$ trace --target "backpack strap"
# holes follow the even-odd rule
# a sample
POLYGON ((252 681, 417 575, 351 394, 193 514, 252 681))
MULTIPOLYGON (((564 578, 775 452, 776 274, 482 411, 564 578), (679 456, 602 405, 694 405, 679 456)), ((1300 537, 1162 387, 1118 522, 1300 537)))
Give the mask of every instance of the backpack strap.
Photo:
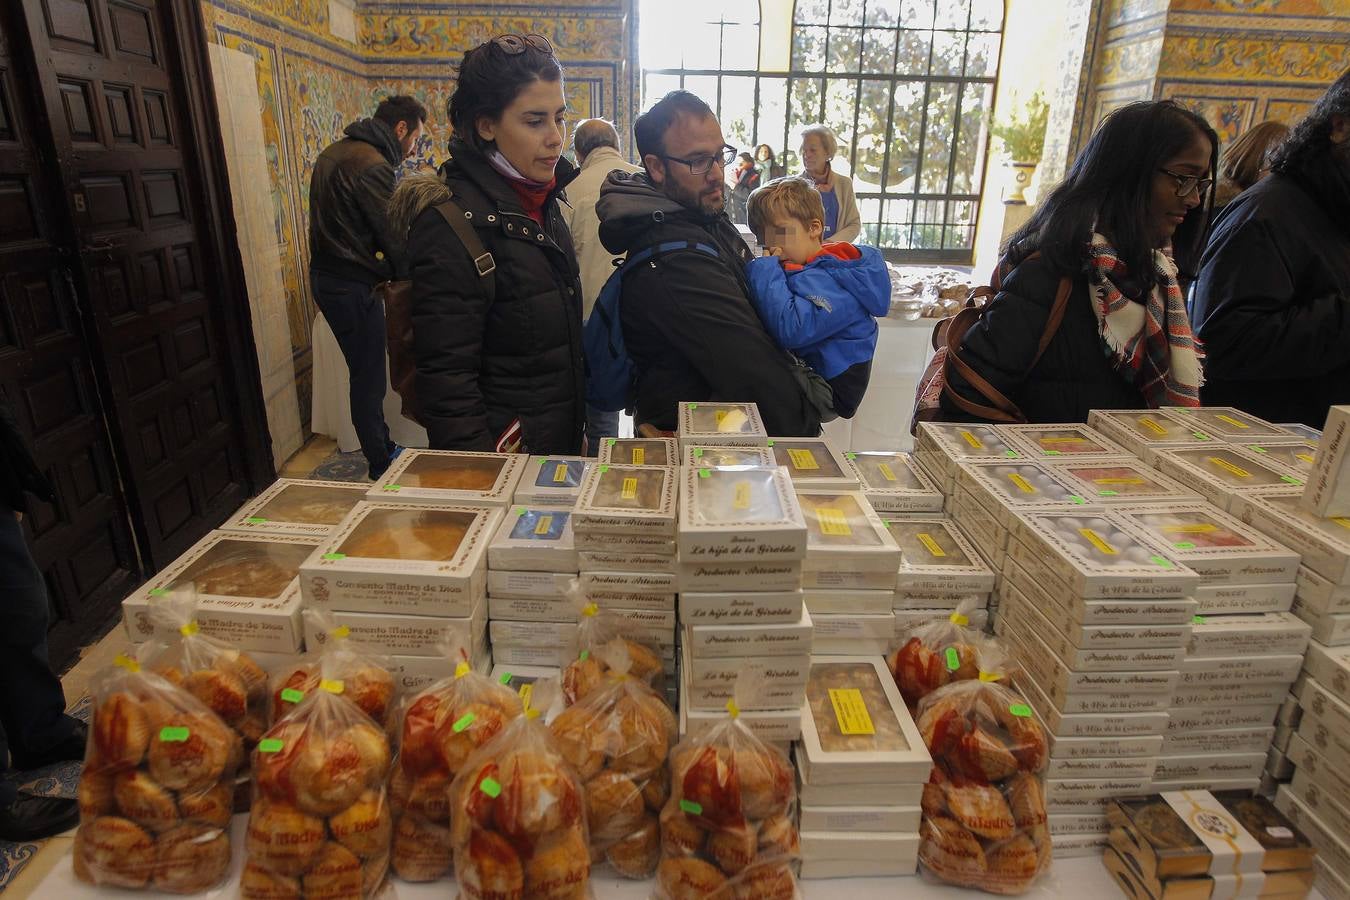
POLYGON ((451 198, 437 205, 435 209, 445 220, 470 256, 479 276, 483 281, 490 305, 495 299, 495 259, 485 246, 471 223, 473 214, 464 210, 454 201, 452 193, 451 198))
POLYGON ((671 241, 650 246, 634 254, 629 255, 618 269, 622 272, 645 261, 674 252, 685 250, 696 250, 715 257, 720 255, 713 245, 696 241, 671 241))

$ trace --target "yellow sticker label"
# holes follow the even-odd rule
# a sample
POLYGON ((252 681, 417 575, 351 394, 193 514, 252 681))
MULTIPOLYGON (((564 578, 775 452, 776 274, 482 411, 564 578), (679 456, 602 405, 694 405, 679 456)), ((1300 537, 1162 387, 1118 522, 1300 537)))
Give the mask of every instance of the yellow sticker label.
POLYGON ((463 660, 457 662, 454 672, 454 677, 457 679, 465 676, 469 674, 471 670, 469 663, 463 660))
POLYGON ((1345 528, 1350 529, 1350 517, 1333 517, 1329 520, 1345 528))
POLYGON ((344 690, 344 683, 342 680, 328 679, 321 679, 319 686, 321 690, 334 694, 342 694, 344 690))
POLYGON ((818 507, 816 512, 822 533, 826 535, 843 536, 849 536, 852 532, 845 515, 842 510, 836 508, 818 507))
POLYGON ((1117 555, 1117 550, 1099 536, 1093 529, 1087 528, 1079 528, 1079 533, 1085 538, 1098 550, 1104 554, 1111 555, 1117 555))
POLYGON ((801 449, 789 449, 787 452, 793 467, 798 470, 817 470, 819 467, 813 453, 809 450, 801 449))
POLYGON ((884 479, 889 482, 894 482, 898 480, 890 465, 886 463, 880 463, 878 466, 878 470, 884 479))
POLYGON ((533 687, 533 683, 524 683, 519 687, 518 694, 522 701, 522 707, 530 710, 531 706, 533 687))
POLYGON ((1211 456, 1206 458, 1209 463, 1239 478, 1252 478, 1251 473, 1244 469, 1224 459, 1215 456, 1211 456))
POLYGON ((733 500, 733 508, 739 510, 744 510, 749 509, 751 500, 751 487, 749 482, 745 481, 737 481, 734 487, 733 500))
POLYGON ((1231 417, 1225 414, 1218 414, 1216 418, 1235 427, 1242 429, 1250 429, 1249 425, 1231 417))
POLYGON ((1206 523, 1194 523, 1192 524, 1186 524, 1165 526, 1161 529, 1163 533, 1180 534, 1194 534, 1211 533, 1219 530, 1217 525, 1206 523))
POLYGON ((1148 417, 1143 417, 1137 421, 1142 426, 1159 436, 1166 436, 1168 432, 1165 428, 1152 418, 1148 417))
POLYGON ((540 517, 534 529, 534 534, 540 536, 548 534, 551 529, 553 519, 552 515, 545 515, 540 517))
POLYGON ((962 430, 958 432, 962 438, 974 449, 983 449, 984 446, 980 440, 971 432, 967 430, 962 430))
POLYGON ((833 688, 828 691, 839 729, 843 735, 875 735, 875 729, 863 698, 861 690, 853 688, 833 688))
POLYGON ((1296 458, 1311 465, 1315 463, 1315 458, 1313 454, 1305 453, 1296 453, 1296 458))
POLYGON ((1012 473, 1007 476, 1010 481, 1023 493, 1031 494, 1038 493, 1037 489, 1033 486, 1021 475, 1017 473, 1012 473))
POLYGON ((1128 478, 1101 478, 1093 479, 1093 483, 1105 485, 1143 485, 1148 483, 1146 479, 1138 477, 1130 477, 1128 478))
POLYGON ((560 463, 555 467, 552 479, 554 483, 566 483, 568 476, 568 467, 564 464, 560 463))
POLYGON ((915 536, 934 557, 946 557, 945 552, 929 533, 919 533, 915 536))
POLYGON ((632 448, 631 455, 631 464, 636 465, 645 465, 645 448, 632 448))
POLYGON ((1063 436, 1059 437, 1043 437, 1038 441, 1043 445, 1080 444, 1087 443, 1087 439, 1080 437, 1074 437, 1063 436))
POLYGON ((625 477, 622 482, 620 497, 626 500, 636 499, 638 482, 636 477, 625 477))

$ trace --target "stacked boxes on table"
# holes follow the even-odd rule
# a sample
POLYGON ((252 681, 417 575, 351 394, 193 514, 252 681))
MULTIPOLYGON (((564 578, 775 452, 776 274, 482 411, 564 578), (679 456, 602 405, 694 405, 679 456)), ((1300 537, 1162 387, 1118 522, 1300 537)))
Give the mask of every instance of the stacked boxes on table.
POLYGON ((1226 511, 1236 511, 1244 496, 1289 487, 1296 496, 1305 479, 1260 455, 1234 444, 1217 444, 1171 448, 1155 452, 1155 460, 1158 469, 1202 494, 1210 502, 1226 511))
POLYGON ((1303 499, 1305 508, 1319 516, 1340 517, 1350 516, 1350 406, 1337 406, 1331 408, 1313 460, 1306 460, 1302 454, 1295 454, 1295 461, 1306 461, 1314 464, 1303 499))
POLYGON ((1010 544, 1003 612, 996 627, 1025 673, 1019 684, 1051 736, 1050 760, 1046 773, 1046 793, 1052 836, 1087 835, 1086 840, 1106 841, 1105 802, 1110 798, 1150 791, 1168 725, 1168 713, 1185 658, 1196 601, 1189 599, 1200 577, 1173 559, 1166 545, 1152 541, 1113 513, 1024 514, 1010 544))
POLYGON ((786 470, 776 467, 685 467, 680 470, 679 569, 681 636, 680 722, 682 734, 695 734, 725 717, 727 704, 734 700, 741 709, 741 719, 766 740, 782 742, 797 739, 812 643, 812 620, 802 599, 801 570, 808 533, 786 470))
POLYGON ((940 489, 913 461, 910 454, 895 452, 849 452, 844 455, 851 464, 865 497, 874 510, 884 519, 915 516, 928 516, 940 514, 943 508, 944 498, 940 489))
POLYGON ((488 549, 488 612, 496 662, 509 666, 559 666, 570 660, 575 652, 579 604, 569 593, 580 569, 574 539, 572 509, 519 505, 508 509, 488 549))
POLYGON ((1023 452, 995 427, 987 425, 919 422, 913 459, 922 470, 928 474, 947 499, 948 512, 953 497, 958 463, 969 460, 1019 460, 1024 458, 1023 452))
POLYGON ((933 766, 921 736, 882 661, 870 655, 813 658, 801 713, 801 739, 794 751, 800 779, 801 878, 912 875, 916 868, 923 787, 933 766))
POLYGON ((282 478, 243 506, 221 526, 221 531, 289 536, 325 537, 339 524, 357 503, 366 499, 368 486, 346 482, 315 481, 282 478))
POLYGON ((1199 446, 1216 443, 1217 439, 1187 420, 1168 416, 1165 410, 1094 410, 1089 413, 1088 424, 1150 464, 1155 463, 1157 451, 1170 448, 1199 446))
POLYGON ((995 576, 972 543, 951 520, 941 517, 927 518, 888 519, 885 525, 901 552, 900 571, 893 602, 897 639, 914 625, 942 617, 964 604, 973 604, 976 611, 987 610, 995 576))

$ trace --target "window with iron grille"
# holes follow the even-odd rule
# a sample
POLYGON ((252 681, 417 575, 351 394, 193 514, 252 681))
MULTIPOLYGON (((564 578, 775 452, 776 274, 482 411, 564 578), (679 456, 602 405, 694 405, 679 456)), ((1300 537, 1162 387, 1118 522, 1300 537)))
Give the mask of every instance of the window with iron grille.
POLYGON ((789 173, 802 171, 797 152, 801 127, 822 122, 839 137, 839 151, 831 165, 838 174, 852 178, 864 226, 860 242, 880 247, 895 261, 971 263, 988 147, 988 117, 992 108, 1004 17, 1003 0, 797 0, 792 13, 790 47, 772 47, 771 23, 762 26, 758 0, 641 0, 639 12, 643 110, 669 91, 681 87, 702 96, 718 114, 728 142, 746 151, 768 143, 789 173))

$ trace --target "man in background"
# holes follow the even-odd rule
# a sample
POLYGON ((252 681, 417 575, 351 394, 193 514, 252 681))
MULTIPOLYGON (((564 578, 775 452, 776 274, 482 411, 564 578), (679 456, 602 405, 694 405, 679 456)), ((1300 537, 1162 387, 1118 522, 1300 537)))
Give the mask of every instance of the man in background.
POLYGON ((426 119, 426 109, 411 96, 393 96, 381 101, 373 117, 352 122, 344 131, 345 137, 320 152, 311 179, 309 202, 310 276, 316 302, 334 334, 349 369, 351 418, 373 481, 383 473, 399 449, 390 439, 382 408, 386 390, 386 333, 383 307, 373 288, 383 281, 407 277, 403 245, 390 231, 387 207, 395 185, 395 170, 414 150, 426 119))
MULTIPOLYGON (((613 124, 603 119, 588 119, 578 124, 573 134, 573 150, 581 172, 567 188, 568 204, 562 204, 563 213, 571 233, 580 269, 583 293, 583 321, 588 318, 601 290, 615 267, 613 263, 624 255, 609 252, 599 240, 599 220, 596 209, 601 187, 609 173, 616 170, 631 173, 640 171, 640 167, 628 163, 621 155, 619 136, 613 124)), ((620 412, 595 409, 588 404, 586 410, 586 434, 589 455, 596 455, 602 438, 617 436, 620 412)))

